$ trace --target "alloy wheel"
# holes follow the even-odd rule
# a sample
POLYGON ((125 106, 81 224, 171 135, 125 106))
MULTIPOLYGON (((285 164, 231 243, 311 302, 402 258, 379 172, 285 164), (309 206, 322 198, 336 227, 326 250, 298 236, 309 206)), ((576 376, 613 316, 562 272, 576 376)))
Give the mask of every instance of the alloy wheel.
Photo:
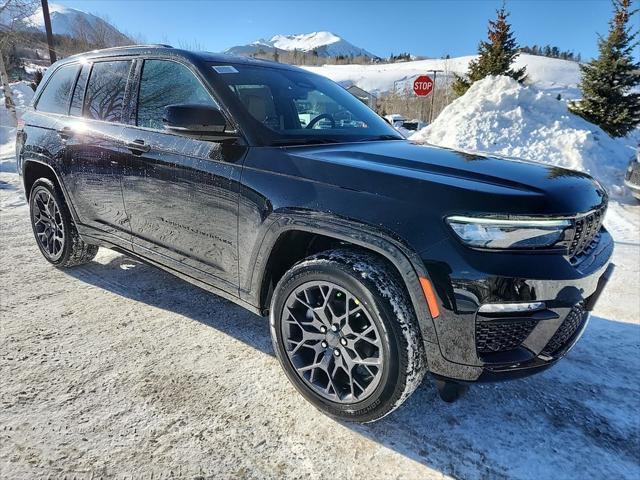
POLYGON ((40 188, 35 192, 32 207, 32 219, 37 240, 41 248, 48 258, 54 261, 61 257, 63 252, 65 231, 60 208, 52 194, 44 188, 40 188))
POLYGON ((381 335, 369 312, 355 296, 344 288, 330 282, 314 281, 299 286, 287 298, 282 314, 281 331, 286 353, 298 376, 317 393, 328 400, 340 403, 354 403, 362 401, 371 395, 380 382, 384 366, 381 335))

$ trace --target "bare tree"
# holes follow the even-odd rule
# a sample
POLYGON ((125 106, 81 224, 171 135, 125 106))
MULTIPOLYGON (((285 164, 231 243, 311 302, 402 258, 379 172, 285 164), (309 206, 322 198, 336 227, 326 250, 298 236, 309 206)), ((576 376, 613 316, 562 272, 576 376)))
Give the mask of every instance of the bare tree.
POLYGON ((15 104, 9 82, 9 77, 6 65, 11 51, 15 46, 21 36, 25 19, 34 13, 40 1, 34 0, 5 0, 0 6, 0 17, 2 21, 0 40, 0 80, 4 91, 5 105, 10 114, 14 125, 17 125, 17 117, 15 109, 15 104))

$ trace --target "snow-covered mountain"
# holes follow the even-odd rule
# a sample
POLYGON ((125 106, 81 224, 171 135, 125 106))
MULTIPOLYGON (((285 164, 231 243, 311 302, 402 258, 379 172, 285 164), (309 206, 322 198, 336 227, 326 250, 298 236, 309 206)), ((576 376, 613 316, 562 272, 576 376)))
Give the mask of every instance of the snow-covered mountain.
MULTIPOLYGON (((103 19, 93 14, 64 6, 59 4, 49 3, 49 8, 53 33, 57 35, 63 35, 77 38, 79 37, 92 43, 114 45, 130 43, 129 39, 115 27, 103 19)), ((41 7, 36 10, 34 14, 26 18, 24 22, 26 28, 34 28, 41 31, 45 31, 45 27, 42 9, 41 7)))
POLYGON ((364 49, 356 46, 338 36, 333 33, 324 31, 293 35, 276 35, 267 40, 261 39, 246 45, 233 46, 224 52, 239 55, 251 55, 260 51, 271 52, 275 50, 293 51, 295 50, 306 53, 317 52, 318 56, 324 57, 347 56, 365 56, 371 58, 376 58, 376 56, 364 49))

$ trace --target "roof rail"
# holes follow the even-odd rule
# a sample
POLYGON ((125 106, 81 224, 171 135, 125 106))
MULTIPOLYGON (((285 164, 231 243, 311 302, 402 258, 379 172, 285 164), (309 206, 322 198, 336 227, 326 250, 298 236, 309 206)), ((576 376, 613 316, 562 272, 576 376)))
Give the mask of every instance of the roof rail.
POLYGON ((173 46, 166 44, 130 44, 132 45, 127 45, 104 48, 105 49, 99 49, 99 51, 124 49, 145 48, 159 48, 157 47, 166 48, 174 48, 173 46))

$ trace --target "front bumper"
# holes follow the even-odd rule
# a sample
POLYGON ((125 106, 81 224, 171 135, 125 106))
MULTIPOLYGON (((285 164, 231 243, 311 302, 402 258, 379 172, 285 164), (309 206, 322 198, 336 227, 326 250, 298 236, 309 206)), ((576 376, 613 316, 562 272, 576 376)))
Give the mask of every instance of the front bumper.
POLYGON ((478 254, 449 243, 438 252, 445 255, 449 262, 425 262, 442 306, 441 315, 433 320, 437 339, 426 344, 430 372, 439 377, 461 381, 491 381, 526 376, 543 370, 553 365, 575 345, 587 326, 589 315, 612 273, 614 267, 609 262, 613 249, 612 237, 603 229, 597 245, 576 265, 557 255, 526 255, 478 254), (482 313, 478 311, 482 304, 542 302, 543 306, 531 311, 482 313))

